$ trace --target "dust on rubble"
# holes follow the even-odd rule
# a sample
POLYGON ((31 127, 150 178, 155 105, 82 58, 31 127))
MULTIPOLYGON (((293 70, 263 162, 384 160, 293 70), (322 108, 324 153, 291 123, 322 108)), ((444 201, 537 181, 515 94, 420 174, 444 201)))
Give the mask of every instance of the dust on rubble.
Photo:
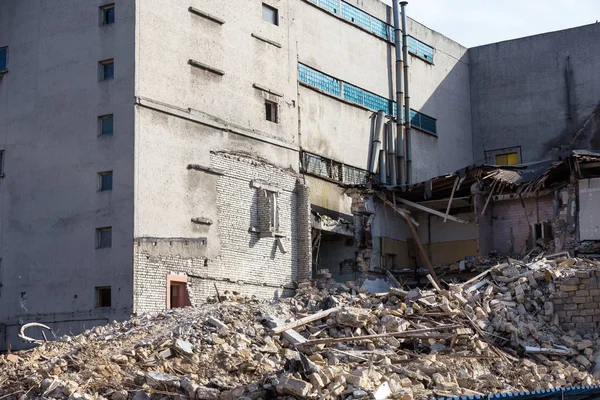
POLYGON ((550 260, 543 258, 527 264, 516 260, 497 265, 465 283, 448 285, 445 289, 424 290, 393 287, 383 293, 365 293, 352 284, 317 285, 301 284, 294 298, 265 302, 235 294, 227 294, 201 307, 181 309, 147 315, 89 330, 80 335, 42 344, 36 349, 0 356, 0 399, 32 398, 136 400, 166 398, 215 399, 319 398, 326 399, 423 399, 442 396, 473 395, 594 384, 599 376, 588 373, 594 364, 594 346, 599 334, 583 336, 561 330, 552 302, 558 290, 556 282, 583 271, 598 271, 600 267, 596 261, 564 257, 550 260))

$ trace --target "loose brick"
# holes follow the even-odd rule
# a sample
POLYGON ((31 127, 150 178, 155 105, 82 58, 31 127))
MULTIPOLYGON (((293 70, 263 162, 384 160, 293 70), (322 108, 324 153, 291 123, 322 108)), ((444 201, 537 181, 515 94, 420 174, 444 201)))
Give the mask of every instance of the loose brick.
POLYGON ((563 285, 570 286, 576 286, 580 284, 580 279, 575 277, 569 277, 571 278, 564 279, 562 282, 563 285))
POLYGON ((576 310, 578 305, 574 303, 569 303, 571 304, 565 304, 564 306, 564 310, 568 311, 571 310, 576 310))
POLYGON ((576 295, 579 296, 589 296, 590 294, 589 290, 585 289, 583 290, 581 290, 577 291, 576 295))
POLYGON ((575 275, 576 278, 583 279, 589 279, 591 275, 589 271, 576 271, 574 275, 575 275))
POLYGON ((595 315, 596 311, 597 310, 591 309, 583 309, 585 310, 580 310, 580 315, 583 316, 591 316, 595 315))
POLYGON ((578 285, 561 285, 559 289, 565 292, 571 292, 579 290, 578 285))
POLYGON ((593 296, 600 296, 600 289, 596 289, 594 290, 590 290, 590 295, 593 296))
POLYGON ((586 302, 586 298, 581 296, 576 296, 574 297, 573 298, 573 302, 577 303, 578 304, 582 304, 586 302))
POLYGON ((574 316, 571 318, 572 322, 577 323, 582 323, 586 322, 586 317, 578 316, 574 316))

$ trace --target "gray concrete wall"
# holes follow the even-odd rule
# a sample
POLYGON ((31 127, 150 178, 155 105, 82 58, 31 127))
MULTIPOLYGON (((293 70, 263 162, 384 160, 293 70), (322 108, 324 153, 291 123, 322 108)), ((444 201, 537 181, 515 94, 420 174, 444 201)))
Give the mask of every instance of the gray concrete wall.
POLYGON ((0 339, 0 350, 10 343, 14 350, 23 344, 15 337, 19 324, 33 321, 46 323, 61 335, 130 315, 132 299, 133 175, 134 12, 134 1, 119 1, 116 8, 116 24, 99 27, 99 6, 106 2, 97 0, 83 2, 75 0, 48 2, 36 0, 5 0, 0 3, 0 46, 9 46, 8 72, 0 79, 0 149, 5 150, 5 176, 0 179, 0 282, 0 324, 8 325, 0 339), (98 60, 115 58, 115 80, 98 82, 98 60), (95 227, 112 226, 112 248, 95 249, 95 227), (95 286, 112 286, 112 307, 95 309, 95 286), (97 116, 114 113, 114 136, 98 137, 97 116), (97 192, 97 171, 114 170, 113 191, 97 192))
POLYGON ((562 150, 570 148, 600 149, 600 131, 596 122, 591 129, 584 129, 578 133, 600 102, 600 80, 597 75, 600 65, 600 23, 508 41, 469 49, 474 160, 478 162, 484 162, 484 152, 504 147, 521 146, 522 162, 531 162, 556 156, 562 150), (570 113, 567 106, 566 56, 570 63, 570 113))

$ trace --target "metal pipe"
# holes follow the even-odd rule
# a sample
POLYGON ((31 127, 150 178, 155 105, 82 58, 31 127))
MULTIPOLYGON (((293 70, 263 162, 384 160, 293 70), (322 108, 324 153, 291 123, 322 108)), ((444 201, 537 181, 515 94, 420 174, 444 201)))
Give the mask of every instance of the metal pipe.
POLYGON ((390 120, 386 125, 388 138, 387 142, 388 152, 388 156, 387 160, 390 179, 389 180, 389 185, 397 185, 397 166, 396 151, 395 147, 396 143, 394 132, 394 123, 390 120))
POLYGON ((397 179, 391 183, 395 185, 400 184, 404 184, 405 180, 405 172, 406 168, 405 163, 405 141, 404 128, 402 124, 402 117, 404 100, 403 85, 403 79, 402 75, 403 71, 402 36, 400 10, 398 0, 392 0, 393 6, 394 29, 395 35, 394 39, 395 47, 395 55, 396 61, 395 66, 396 100, 397 111, 396 118, 396 161, 397 179))
POLYGON ((373 134, 372 148, 371 155, 371 162, 369 168, 369 173, 376 174, 379 164, 380 152, 382 148, 383 123, 385 116, 385 112, 381 109, 376 115, 375 124, 375 128, 373 134))
POLYGON ((383 123, 382 119, 382 148, 380 152, 380 156, 379 161, 380 161, 379 168, 379 181, 381 185, 387 185, 388 166, 387 159, 388 150, 389 142, 388 144, 387 124, 383 123))
POLYGON ((404 75, 404 108, 405 116, 404 129, 406 148, 406 184, 411 184, 411 169, 412 157, 411 134, 410 109, 409 82, 408 67, 409 69, 408 48, 408 43, 407 45, 408 36, 406 22, 406 10, 405 6, 409 3, 405 1, 400 2, 402 22, 403 44, 402 48, 404 61, 403 65, 404 75))
POLYGON ((567 117, 570 121, 572 118, 571 106, 570 89, 571 85, 570 78, 570 57, 566 55, 566 67, 565 71, 566 77, 566 88, 567 110, 567 117))

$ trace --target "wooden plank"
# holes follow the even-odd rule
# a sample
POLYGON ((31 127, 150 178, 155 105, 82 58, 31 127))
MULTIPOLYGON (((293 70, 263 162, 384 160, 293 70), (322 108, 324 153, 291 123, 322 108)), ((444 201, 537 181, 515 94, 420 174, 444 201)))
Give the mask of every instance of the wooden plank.
POLYGON ((483 209, 481 213, 482 217, 484 215, 490 200, 491 199, 494 192, 495 186, 497 185, 498 181, 494 181, 494 182, 491 187, 489 195, 486 201, 483 209))
POLYGON ((567 350, 555 348, 544 348, 529 346, 524 346, 525 352, 525 353, 534 354, 562 355, 567 356, 573 355, 571 351, 567 349, 567 350))
POLYGON ((419 204, 410 201, 402 198, 398 198, 398 201, 402 203, 415 208, 432 214, 438 216, 442 218, 446 218, 459 223, 468 224, 471 222, 449 215, 445 214, 441 212, 419 204))
POLYGON ((294 329, 307 324, 316 320, 318 320, 331 314, 331 313, 339 311, 342 307, 333 307, 335 308, 328 309, 305 317, 295 321, 286 325, 279 326, 272 329, 273 333, 277 334, 285 331, 290 329, 294 329))
POLYGON ((427 254, 421 242, 415 227, 410 219, 405 218, 408 225, 412 233, 414 239, 420 251, 421 257, 429 270, 431 275, 433 279, 439 286, 439 282, 436 273, 430 260, 429 259, 427 254))
POLYGON ((404 218, 407 219, 407 218, 411 220, 415 226, 419 226, 419 224, 410 216, 410 212, 407 210, 403 209, 399 207, 395 207, 392 202, 387 199, 382 193, 376 193, 377 196, 386 204, 391 207, 392 207, 393 210, 404 218))
POLYGON ((455 193, 457 189, 460 178, 457 175, 457 179, 456 177, 453 187, 448 203, 446 210, 446 215, 444 218, 443 222, 445 223, 447 220, 451 206, 454 196, 455 193))
POLYGON ((380 338, 395 337, 422 337, 422 334, 440 331, 450 330, 462 327, 461 325, 445 325, 432 328, 428 328, 409 331, 397 332, 392 332, 381 334, 368 335, 349 337, 317 339, 309 340, 301 344, 307 346, 321 344, 326 344, 344 342, 376 339, 380 338))

